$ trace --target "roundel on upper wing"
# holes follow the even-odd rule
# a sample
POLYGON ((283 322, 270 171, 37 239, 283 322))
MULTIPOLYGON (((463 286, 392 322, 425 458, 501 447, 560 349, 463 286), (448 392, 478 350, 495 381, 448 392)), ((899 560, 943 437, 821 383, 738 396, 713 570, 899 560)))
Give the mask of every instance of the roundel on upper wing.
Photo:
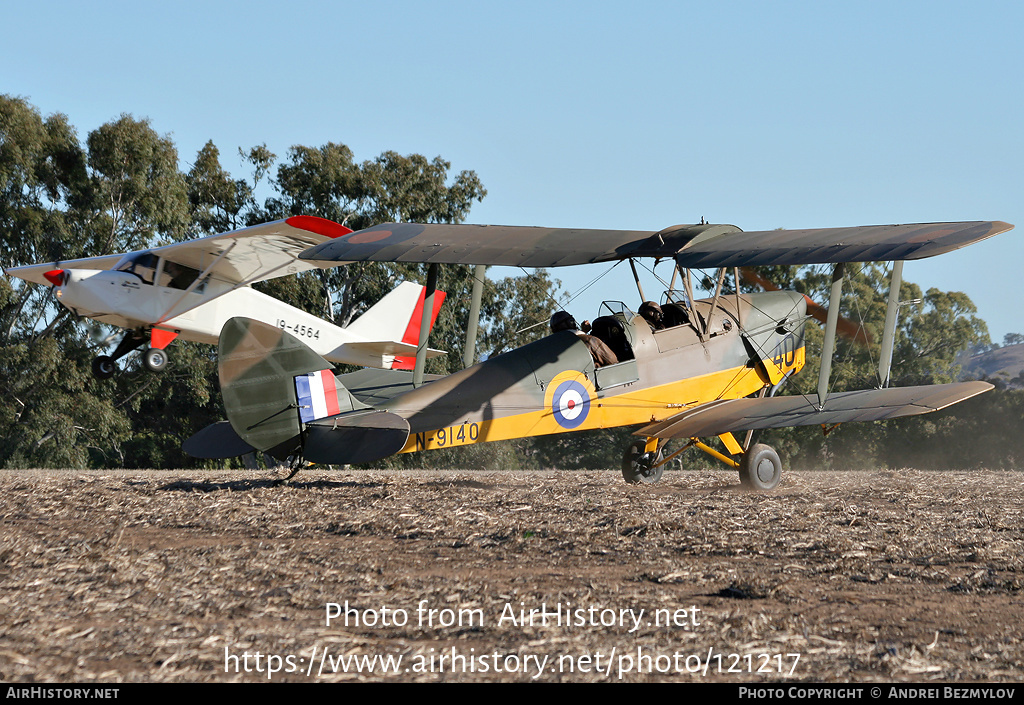
POLYGON ((376 230, 368 232, 360 232, 347 238, 347 242, 355 244, 365 244, 382 241, 392 236, 392 232, 388 230, 376 230))
POLYGON ((591 395, 587 387, 573 379, 564 381, 556 386, 551 401, 551 410, 556 421, 562 428, 573 429, 581 425, 586 419, 590 411, 591 395))
POLYGON ((359 245, 375 244, 390 245, 400 243, 419 235, 424 229, 421 224, 409 223, 390 223, 379 225, 352 233, 338 240, 348 244, 359 245))

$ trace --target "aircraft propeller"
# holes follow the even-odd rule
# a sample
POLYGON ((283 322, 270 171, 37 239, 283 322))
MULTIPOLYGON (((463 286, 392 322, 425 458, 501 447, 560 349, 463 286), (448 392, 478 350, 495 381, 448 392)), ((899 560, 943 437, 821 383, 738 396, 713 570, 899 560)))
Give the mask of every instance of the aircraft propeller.
MULTIPOLYGON (((865 346, 871 345, 872 337, 869 331, 859 324, 841 315, 838 320, 837 332, 847 338, 860 345, 865 346)), ((739 267, 740 275, 746 282, 757 286, 766 291, 778 291, 780 288, 756 272, 752 267, 739 267)), ((828 312, 827 308, 815 302, 805 294, 804 297, 807 303, 807 313, 821 323, 825 323, 828 312)))

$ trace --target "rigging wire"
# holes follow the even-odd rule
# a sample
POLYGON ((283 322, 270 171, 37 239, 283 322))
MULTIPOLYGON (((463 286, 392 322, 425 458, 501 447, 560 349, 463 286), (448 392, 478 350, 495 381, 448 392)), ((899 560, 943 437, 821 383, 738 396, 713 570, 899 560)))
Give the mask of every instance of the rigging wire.
MULTIPOLYGON (((549 293, 545 292, 546 296, 554 306, 555 310, 565 310, 573 301, 584 293, 591 287, 606 276, 620 264, 624 260, 619 260, 596 276, 574 295, 567 300, 564 305, 559 302, 555 299, 549 293)), ((535 322, 514 332, 514 336, 548 322, 544 319, 543 321, 535 322)), ((535 276, 521 266, 518 268, 523 271, 526 276, 535 276)))

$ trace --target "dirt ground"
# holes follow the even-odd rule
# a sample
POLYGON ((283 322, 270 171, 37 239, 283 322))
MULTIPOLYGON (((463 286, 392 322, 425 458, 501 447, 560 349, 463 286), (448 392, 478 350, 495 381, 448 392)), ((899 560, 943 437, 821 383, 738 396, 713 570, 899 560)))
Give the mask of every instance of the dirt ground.
POLYGON ((403 681, 727 681, 732 682, 1023 681, 1024 672, 1024 473, 891 471, 856 473, 788 473, 779 489, 766 495, 743 492, 731 472, 670 472, 655 486, 627 486, 616 472, 368 472, 311 470, 280 486, 264 473, 7 471, 0 474, 0 680, 5 682, 248 681, 380 680, 403 681))

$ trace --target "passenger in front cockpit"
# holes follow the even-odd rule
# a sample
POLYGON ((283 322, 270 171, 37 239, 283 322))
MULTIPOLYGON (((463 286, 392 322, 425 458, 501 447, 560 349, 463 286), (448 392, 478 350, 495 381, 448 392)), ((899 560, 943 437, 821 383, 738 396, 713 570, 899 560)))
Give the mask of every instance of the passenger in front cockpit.
POLYGON ((573 317, 568 312, 559 311, 551 316, 550 325, 552 333, 568 330, 574 332, 586 345, 597 367, 615 364, 619 361, 615 355, 602 340, 594 336, 583 333, 573 317))

